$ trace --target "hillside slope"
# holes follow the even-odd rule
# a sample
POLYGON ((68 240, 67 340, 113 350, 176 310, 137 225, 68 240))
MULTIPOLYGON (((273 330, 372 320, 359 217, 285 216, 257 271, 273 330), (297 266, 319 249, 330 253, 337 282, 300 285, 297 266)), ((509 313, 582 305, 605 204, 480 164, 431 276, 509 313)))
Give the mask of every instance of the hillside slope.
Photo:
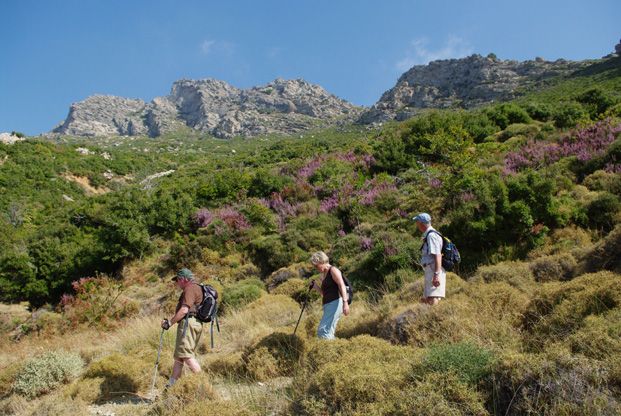
MULTIPOLYGON (((364 414, 419 415, 436 413, 462 415, 584 414, 617 415, 621 410, 621 259, 621 93, 616 87, 621 77, 613 59, 551 83, 548 90, 530 92, 515 101, 469 110, 430 110, 406 121, 389 123, 379 130, 348 126, 288 138, 264 136, 251 141, 198 140, 179 132, 164 139, 126 138, 89 139, 64 138, 58 143, 27 140, 0 147, 0 242, 0 291, 3 302, 29 301, 32 313, 4 312, 1 323, 0 412, 8 414, 81 414, 96 413, 170 415, 184 412, 190 414, 364 414), (222 330, 212 351, 206 341, 199 349, 203 375, 185 378, 166 396, 147 401, 160 333, 158 320, 170 314, 178 296, 168 279, 179 266, 191 268, 201 280, 212 282, 221 293, 222 330), (321 312, 320 300, 312 297, 297 335, 292 335, 309 279, 318 277, 307 261, 314 250, 324 250, 357 288, 351 315, 340 320, 335 343, 319 342, 314 335, 321 312), (447 298, 435 307, 419 304, 423 276, 417 264, 421 240, 410 218, 419 211, 431 212, 435 225, 455 242, 464 256, 458 273, 448 275, 447 298), (98 196, 66 178, 86 178, 91 187, 108 191, 98 196)), ((162 387, 171 371, 174 334, 166 332, 156 387, 162 387)))

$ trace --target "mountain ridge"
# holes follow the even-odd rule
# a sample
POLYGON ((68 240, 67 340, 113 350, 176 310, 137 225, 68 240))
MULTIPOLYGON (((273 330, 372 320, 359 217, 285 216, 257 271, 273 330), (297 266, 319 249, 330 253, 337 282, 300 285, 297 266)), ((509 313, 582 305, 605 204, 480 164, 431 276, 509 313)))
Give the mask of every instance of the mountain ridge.
POLYGON ((267 84, 246 89, 237 88, 224 81, 209 78, 198 80, 182 79, 174 82, 169 95, 155 98, 149 104, 142 100, 106 95, 94 95, 72 105, 65 121, 53 129, 53 133, 79 136, 134 135, 146 135, 153 137, 187 127, 221 138, 240 136, 250 137, 262 134, 277 133, 294 133, 323 125, 332 125, 343 119, 353 120, 360 114, 360 108, 329 93, 320 86, 309 83, 301 79, 289 80, 278 78, 267 84))

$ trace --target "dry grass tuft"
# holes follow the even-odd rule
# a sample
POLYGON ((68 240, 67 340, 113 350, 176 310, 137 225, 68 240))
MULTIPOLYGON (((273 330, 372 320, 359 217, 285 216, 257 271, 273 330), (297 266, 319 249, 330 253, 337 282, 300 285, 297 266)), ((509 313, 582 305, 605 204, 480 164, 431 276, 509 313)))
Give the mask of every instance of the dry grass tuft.
POLYGON ((479 267, 474 276, 469 280, 472 282, 482 282, 486 283, 499 282, 504 282, 523 291, 529 291, 533 285, 533 275, 529 264, 524 262, 503 262, 493 265, 479 267))
POLYGON ((570 254, 566 253, 562 254, 539 257, 530 263, 530 268, 536 281, 540 282, 559 281, 557 280, 565 281, 573 278, 577 264, 576 259, 570 254))
POLYGON ((294 404, 292 410, 292 414, 334 414, 339 412, 343 414, 353 414, 376 402, 390 402, 399 396, 406 382, 410 364, 415 358, 414 349, 392 345, 388 342, 365 335, 348 340, 337 339, 333 341, 315 340, 308 353, 304 369, 296 375, 294 381, 295 390, 294 404))
POLYGON ((134 356, 129 356, 115 353, 106 357, 99 361, 92 363, 84 374, 83 379, 94 378, 103 378, 100 388, 101 392, 99 400, 109 399, 113 397, 125 394, 134 394, 142 392, 147 389, 151 375, 151 365, 134 356))
POLYGON ((306 353, 306 342, 301 336, 279 332, 275 332, 265 337, 245 351, 242 358, 246 372, 250 378, 260 381, 265 381, 277 377, 288 376, 292 376, 306 353))
POLYGON ((621 406, 618 399, 607 387, 607 370, 602 362, 571 355, 562 350, 549 350, 546 354, 529 354, 507 353, 497 361, 485 390, 495 392, 488 400, 488 408, 494 409, 495 414, 514 415, 534 414, 551 415, 608 415, 619 414, 621 406))
POLYGON ((290 297, 283 295, 265 295, 242 309, 231 311, 222 317, 221 323, 222 331, 218 348, 223 352, 228 353, 241 351, 252 343, 254 339, 263 337, 273 332, 274 328, 294 325, 300 312, 300 306, 290 297))
POLYGON ((530 351, 537 352, 550 342, 565 339, 585 324, 584 320, 589 316, 605 315, 609 311, 621 307, 621 276, 607 271, 589 274, 578 277, 567 283, 548 283, 539 290, 527 309, 523 321, 523 326, 528 332, 525 337, 525 342, 530 351))

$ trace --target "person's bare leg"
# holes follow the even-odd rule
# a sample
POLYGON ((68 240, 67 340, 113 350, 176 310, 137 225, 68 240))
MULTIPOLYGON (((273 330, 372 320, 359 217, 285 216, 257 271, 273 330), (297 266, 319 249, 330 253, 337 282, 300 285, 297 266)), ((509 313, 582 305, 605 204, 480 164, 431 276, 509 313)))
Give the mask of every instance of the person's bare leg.
POLYGON ((183 363, 182 359, 175 359, 174 362, 171 379, 177 380, 181 377, 184 363, 183 363))
POLYGON ((197 373, 201 372, 201 368, 199 363, 198 362, 195 358, 188 358, 184 360, 186 365, 188 366, 193 373, 197 373))

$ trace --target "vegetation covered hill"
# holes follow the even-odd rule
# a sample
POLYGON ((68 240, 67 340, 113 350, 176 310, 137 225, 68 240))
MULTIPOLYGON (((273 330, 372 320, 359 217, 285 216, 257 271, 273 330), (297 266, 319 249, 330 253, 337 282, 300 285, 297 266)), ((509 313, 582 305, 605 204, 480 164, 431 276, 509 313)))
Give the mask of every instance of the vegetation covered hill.
MULTIPOLYGON (((175 414, 185 402, 188 414, 485 414, 618 414, 621 409, 621 306, 621 73, 619 57, 603 61, 515 101, 468 111, 433 111, 375 130, 355 126, 314 132, 298 137, 268 137, 219 141, 181 133, 161 138, 61 139, 57 144, 34 139, 0 147, 0 289, 3 303, 27 302, 36 313, 4 312, 0 389, 0 407, 5 413, 80 414, 112 405, 116 414, 175 414), (201 351, 202 377, 187 377, 166 400, 140 401, 148 392, 159 334, 158 319, 174 307, 175 295, 167 276, 183 265, 222 289, 222 333, 213 352, 205 342, 201 351), (313 339, 321 308, 313 302, 302 333, 291 335, 312 269, 307 262, 311 252, 324 249, 358 289, 351 315, 339 322, 338 341, 328 344, 313 339), (464 260, 457 274, 450 274, 446 301, 433 308, 418 304, 423 276, 417 263, 421 241, 410 218, 419 211, 431 212, 436 226, 458 244, 464 260)), ((167 333, 158 387, 170 372, 173 335, 167 333)))

